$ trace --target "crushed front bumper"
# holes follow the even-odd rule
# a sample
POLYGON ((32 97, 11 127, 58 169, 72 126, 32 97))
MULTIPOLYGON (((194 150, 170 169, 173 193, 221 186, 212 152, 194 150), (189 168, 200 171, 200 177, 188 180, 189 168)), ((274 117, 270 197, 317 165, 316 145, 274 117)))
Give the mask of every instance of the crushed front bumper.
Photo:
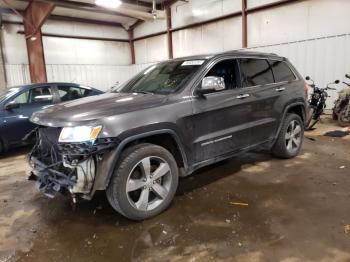
POLYGON ((110 151, 118 145, 115 139, 101 139, 93 142, 75 143, 58 143, 59 134, 61 129, 46 127, 40 127, 37 131, 37 142, 29 156, 29 162, 32 168, 29 180, 36 180, 39 190, 52 199, 58 193, 67 193, 79 196, 86 199, 91 199, 95 191, 104 187, 99 183, 95 186, 95 179, 101 171, 98 167, 105 167, 110 151))
POLYGON ((33 169, 30 175, 29 180, 33 180, 37 182, 38 189, 42 192, 48 197, 52 198, 59 192, 63 193, 67 190, 70 191, 73 189, 77 182, 75 178, 64 173, 56 170, 50 167, 39 160, 35 156, 30 158, 31 165, 33 169))

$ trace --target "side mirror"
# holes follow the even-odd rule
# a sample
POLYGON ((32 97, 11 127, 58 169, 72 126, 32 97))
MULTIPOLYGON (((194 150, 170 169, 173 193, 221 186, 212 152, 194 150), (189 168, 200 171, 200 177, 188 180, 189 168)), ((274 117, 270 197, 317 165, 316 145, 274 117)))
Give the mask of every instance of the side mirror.
POLYGON ((205 94, 209 93, 214 92, 225 90, 225 82, 223 77, 207 76, 209 77, 205 77, 202 81, 200 89, 197 91, 201 94, 205 94))
POLYGON ((339 84, 341 82, 339 80, 335 80, 334 84, 339 84))
POLYGON ((21 105, 15 102, 16 101, 12 101, 8 103, 7 103, 4 108, 6 109, 4 110, 11 111, 13 109, 19 108, 20 106, 21 105))
POLYGON ((350 79, 350 75, 348 74, 346 74, 345 77, 349 79, 350 79))
POLYGON ((307 77, 306 75, 305 80, 309 81, 311 79, 308 75, 307 77))

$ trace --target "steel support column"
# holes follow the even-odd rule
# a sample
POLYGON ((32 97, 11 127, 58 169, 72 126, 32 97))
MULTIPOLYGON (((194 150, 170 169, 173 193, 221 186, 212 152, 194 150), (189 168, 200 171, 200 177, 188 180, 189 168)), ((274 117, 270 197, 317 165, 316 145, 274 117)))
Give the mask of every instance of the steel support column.
POLYGON ((167 5, 165 8, 166 13, 167 31, 167 35, 168 51, 168 55, 169 59, 172 59, 173 57, 173 47, 172 34, 171 30, 172 26, 171 13, 171 9, 170 5, 167 5))
POLYGON ((129 43, 131 55, 131 63, 134 64, 136 63, 135 58, 135 54, 134 41, 134 37, 133 28, 132 28, 128 30, 129 39, 129 43))
POLYGON ((47 82, 47 79, 45 63, 44 53, 41 30, 41 27, 44 23, 54 8, 54 4, 46 2, 42 2, 37 0, 33 0, 29 4, 24 13, 23 19, 25 36, 26 40, 28 56, 31 81, 33 83, 47 82))
POLYGON ((242 46, 243 48, 247 48, 248 44, 248 38, 247 33, 248 35, 247 18, 247 0, 242 0, 242 46))

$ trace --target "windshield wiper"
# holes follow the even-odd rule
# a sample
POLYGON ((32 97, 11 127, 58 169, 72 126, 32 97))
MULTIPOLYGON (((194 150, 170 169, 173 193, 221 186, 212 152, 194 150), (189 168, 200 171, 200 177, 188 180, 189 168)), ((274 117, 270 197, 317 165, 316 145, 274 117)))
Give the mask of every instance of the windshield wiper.
POLYGON ((148 91, 137 91, 131 90, 132 93, 148 94, 154 94, 154 92, 148 91))

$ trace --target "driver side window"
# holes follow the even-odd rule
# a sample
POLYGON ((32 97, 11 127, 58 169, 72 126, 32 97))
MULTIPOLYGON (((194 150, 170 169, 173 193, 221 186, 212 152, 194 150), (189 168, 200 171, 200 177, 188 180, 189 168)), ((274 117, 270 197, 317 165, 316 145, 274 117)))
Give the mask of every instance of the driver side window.
POLYGON ((20 104, 27 104, 29 99, 29 91, 26 91, 22 93, 15 98, 15 103, 20 104))
POLYGON ((238 70, 237 61, 233 59, 229 59, 231 60, 227 60, 221 61, 214 65, 210 70, 205 77, 212 77, 210 76, 216 77, 220 77, 224 80, 225 86, 225 90, 233 89, 239 87, 238 82, 239 84, 238 77, 238 70))

